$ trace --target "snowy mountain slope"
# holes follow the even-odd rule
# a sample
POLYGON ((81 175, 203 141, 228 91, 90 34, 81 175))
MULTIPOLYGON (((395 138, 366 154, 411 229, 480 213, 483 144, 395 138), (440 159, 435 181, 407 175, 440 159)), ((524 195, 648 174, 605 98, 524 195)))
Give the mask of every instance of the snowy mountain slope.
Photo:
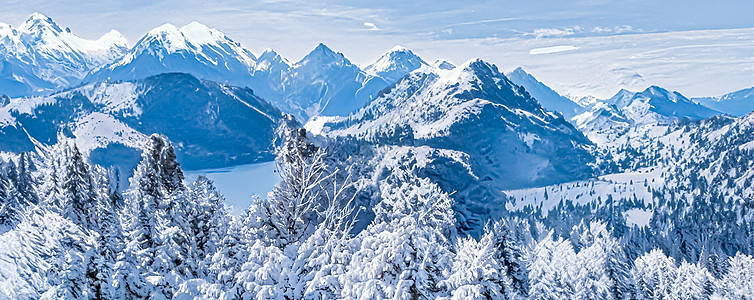
POLYGON ((278 110, 256 96, 247 88, 239 88, 208 81, 201 81, 190 75, 177 73, 169 73, 134 81, 111 83, 96 83, 44 97, 13 99, 0 110, 0 133, 16 140, 3 140, 2 149, 6 151, 31 151, 37 142, 48 145, 56 143, 59 134, 75 137, 80 148, 86 152, 98 149, 105 149, 114 144, 134 148, 142 148, 145 137, 153 133, 164 134, 172 139, 185 167, 192 169, 226 166, 271 159, 273 132, 281 114, 278 110), (26 145, 25 149, 18 149, 19 145, 26 145))
POLYGON ((0 89, 2 93, 11 96, 23 96, 37 94, 70 86, 78 83, 90 70, 110 62, 124 53, 127 49, 126 39, 114 29, 97 40, 89 40, 83 39, 71 33, 69 29, 63 29, 50 18, 40 13, 34 13, 22 24, 17 28, 0 23, 0 89))
POLYGON ((165 24, 151 30, 143 37, 123 56, 117 60, 94 71, 84 78, 83 82, 96 82, 108 80, 130 80, 141 79, 162 73, 177 72, 188 73, 203 79, 244 86, 248 81, 256 60, 254 55, 221 32, 196 22, 192 22, 182 27, 178 28, 171 24, 165 24))
POLYGON ((397 45, 384 54, 376 61, 368 66, 363 70, 368 73, 383 78, 386 82, 391 83, 395 82, 404 76, 415 70, 424 66, 428 66, 428 64, 417 55, 407 48, 397 45))
POLYGON ((545 108, 551 111, 561 112, 565 118, 570 118, 583 111, 581 106, 567 98, 560 95, 532 76, 519 67, 506 75, 511 81, 525 88, 527 92, 541 104, 545 108))
POLYGON ((751 112, 754 111, 754 87, 741 90, 716 97, 694 98, 692 100, 710 108, 735 116, 742 116, 751 112))
POLYGON ((332 136, 353 136, 373 143, 393 145, 425 145, 440 149, 450 149, 463 152, 470 156, 471 164, 480 171, 477 175, 500 186, 513 187, 539 185, 582 178, 590 175, 591 171, 587 165, 592 158, 588 151, 590 144, 586 138, 561 117, 546 111, 520 87, 514 84, 498 71, 496 67, 480 60, 473 60, 452 70, 420 69, 403 78, 390 88, 381 92, 380 96, 363 109, 347 117, 318 118, 307 123, 306 127, 316 133, 332 136))

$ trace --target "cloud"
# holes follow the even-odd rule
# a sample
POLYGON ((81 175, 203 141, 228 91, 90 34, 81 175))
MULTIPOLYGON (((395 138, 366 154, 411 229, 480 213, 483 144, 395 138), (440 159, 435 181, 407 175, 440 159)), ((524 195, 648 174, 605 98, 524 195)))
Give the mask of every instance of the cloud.
POLYGON ((363 25, 369 28, 367 29, 370 30, 375 31, 380 30, 374 23, 370 22, 363 22, 363 25))
POLYGON ((596 27, 592 28, 591 32, 594 33, 614 33, 618 34, 630 32, 634 32, 637 30, 634 30, 632 26, 628 25, 619 25, 621 26, 607 27, 596 27))
POLYGON ((563 37, 573 35, 582 31, 582 28, 579 26, 573 26, 575 27, 557 28, 544 28, 536 29, 530 33, 524 33, 524 36, 534 36, 538 38, 563 37))

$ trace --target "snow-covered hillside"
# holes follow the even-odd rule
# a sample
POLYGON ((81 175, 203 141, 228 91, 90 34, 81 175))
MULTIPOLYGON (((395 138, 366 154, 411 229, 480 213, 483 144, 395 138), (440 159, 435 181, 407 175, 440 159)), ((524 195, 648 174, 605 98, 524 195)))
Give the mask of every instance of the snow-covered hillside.
POLYGON ((78 83, 89 71, 112 61, 126 52, 128 46, 124 37, 114 29, 96 40, 86 40, 75 35, 67 28, 62 28, 50 18, 40 13, 34 13, 22 24, 17 28, 7 24, 0 23, 0 94, 5 94, 13 97, 44 93, 71 86, 78 83))

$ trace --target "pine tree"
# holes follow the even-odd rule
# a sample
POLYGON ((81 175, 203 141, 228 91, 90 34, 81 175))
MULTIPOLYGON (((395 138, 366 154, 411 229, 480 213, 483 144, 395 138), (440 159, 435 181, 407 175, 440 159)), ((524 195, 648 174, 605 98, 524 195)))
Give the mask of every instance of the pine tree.
POLYGON ((10 228, 18 223, 24 210, 22 203, 22 197, 11 180, 4 178, 0 173, 0 227, 4 226, 10 228))
POLYGON ((496 248, 495 257, 500 263, 504 270, 504 275, 510 277, 512 291, 504 291, 505 294, 514 293, 520 295, 526 295, 528 292, 528 279, 527 268, 525 264, 525 251, 523 242, 516 234, 516 228, 514 224, 509 224, 510 220, 502 219, 493 224, 491 230, 492 234, 494 234, 493 241, 496 248))
POLYGON ((667 297, 670 299, 687 299, 691 300, 702 299, 709 299, 714 290, 713 279, 710 273, 705 269, 697 265, 688 263, 683 261, 677 270, 677 275, 674 282, 671 287, 669 295, 667 297))
POLYGON ((656 249, 647 253, 636 259, 635 266, 632 271, 632 275, 636 286, 635 294, 637 299, 663 299, 668 296, 677 275, 677 269, 674 259, 665 255, 661 250, 656 249))
POLYGON ((31 205, 37 205, 39 202, 39 197, 36 190, 37 183, 32 174, 32 172, 36 171, 36 167, 28 153, 24 152, 20 154, 18 161, 18 168, 16 184, 16 188, 24 200, 24 204, 28 206, 31 205))
POLYGON ((190 188, 190 196, 192 204, 192 210, 187 213, 190 215, 189 223, 190 229, 190 234, 196 242, 197 257, 201 260, 201 270, 206 269, 211 263, 212 256, 218 251, 221 246, 222 240, 228 232, 228 227, 230 216, 226 208, 224 199, 214 186, 211 180, 203 176, 199 176, 190 188))
POLYGON ((517 299, 517 295, 513 290, 513 283, 506 273, 506 269, 496 256, 495 234, 489 230, 477 241, 470 237, 458 239, 458 243, 455 248, 456 252, 450 276, 443 283, 450 290, 451 299, 517 299))
POLYGON ((63 216, 68 218, 76 224, 88 229, 97 229, 96 216, 98 198, 99 196, 96 189, 92 173, 90 171, 90 167, 76 146, 75 145, 71 151, 72 154, 63 180, 62 190, 64 199, 64 205, 62 208, 63 216))
POLYGON ((729 267, 727 273, 718 281, 716 294, 720 296, 723 299, 754 299, 754 271, 754 257, 739 253, 729 259, 729 267))

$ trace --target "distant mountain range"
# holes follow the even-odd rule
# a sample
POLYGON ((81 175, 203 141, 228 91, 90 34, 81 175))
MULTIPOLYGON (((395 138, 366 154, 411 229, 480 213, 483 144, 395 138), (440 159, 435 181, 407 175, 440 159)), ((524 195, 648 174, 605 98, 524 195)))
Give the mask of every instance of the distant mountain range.
POLYGON ((36 12, 17 28, 7 24, 0 23, 0 93, 13 97, 34 95, 52 91, 78 84, 85 75, 92 70, 112 61, 126 53, 128 47, 125 38, 118 32, 114 30, 109 32, 97 40, 86 40, 75 35, 67 28, 62 28, 50 18, 36 12))
POLYGON ((446 147, 477 154, 500 168, 490 172, 492 177, 507 177, 509 186, 523 186, 578 178, 589 172, 578 168, 559 166, 557 153, 564 147, 579 152, 577 162, 592 159, 577 150, 590 146, 571 125, 597 144, 619 136, 630 127, 649 123, 668 123, 683 119, 701 119, 724 113, 740 115, 749 109, 751 89, 715 98, 689 99, 676 92, 653 86, 639 93, 622 91, 610 99, 575 102, 560 95, 519 67, 504 76, 484 61, 457 66, 442 60, 429 64, 409 49, 397 45, 363 69, 352 63, 342 54, 320 44, 298 62, 292 62, 270 49, 256 56, 223 33, 196 22, 181 27, 165 24, 150 31, 130 48, 119 33, 112 31, 95 42, 81 39, 42 14, 34 14, 17 29, 0 23, 0 42, 3 67, 0 71, 0 91, 10 97, 2 98, 4 150, 27 151, 39 144, 53 144, 58 134, 76 136, 86 150, 105 149, 111 142, 136 148, 135 139, 160 131, 179 144, 179 154, 185 156, 188 168, 223 166, 271 158, 272 129, 282 113, 292 114, 302 123, 319 116, 340 116, 335 119, 319 118, 313 124, 332 127, 330 132, 350 132, 383 142, 409 134, 411 143, 446 147), (196 130, 217 131, 218 136, 235 138, 216 141, 183 129, 188 123, 196 130), (223 117, 196 124, 196 118, 219 108, 223 117), (471 134, 482 140, 496 136, 489 147, 467 142, 471 134), (163 115, 148 115, 151 108, 157 114, 157 106, 174 111, 163 115), (503 161, 517 161, 518 167, 503 166, 503 161), (137 114, 136 109, 147 109, 146 114, 137 114), (244 105, 231 114, 229 108, 244 105), (158 96, 159 102, 144 102, 158 96), (492 102, 483 106, 479 99, 492 102), (532 159, 517 159, 521 154, 532 159), (499 147, 501 139, 509 142, 499 147), (503 156, 490 155, 489 150, 503 156))

